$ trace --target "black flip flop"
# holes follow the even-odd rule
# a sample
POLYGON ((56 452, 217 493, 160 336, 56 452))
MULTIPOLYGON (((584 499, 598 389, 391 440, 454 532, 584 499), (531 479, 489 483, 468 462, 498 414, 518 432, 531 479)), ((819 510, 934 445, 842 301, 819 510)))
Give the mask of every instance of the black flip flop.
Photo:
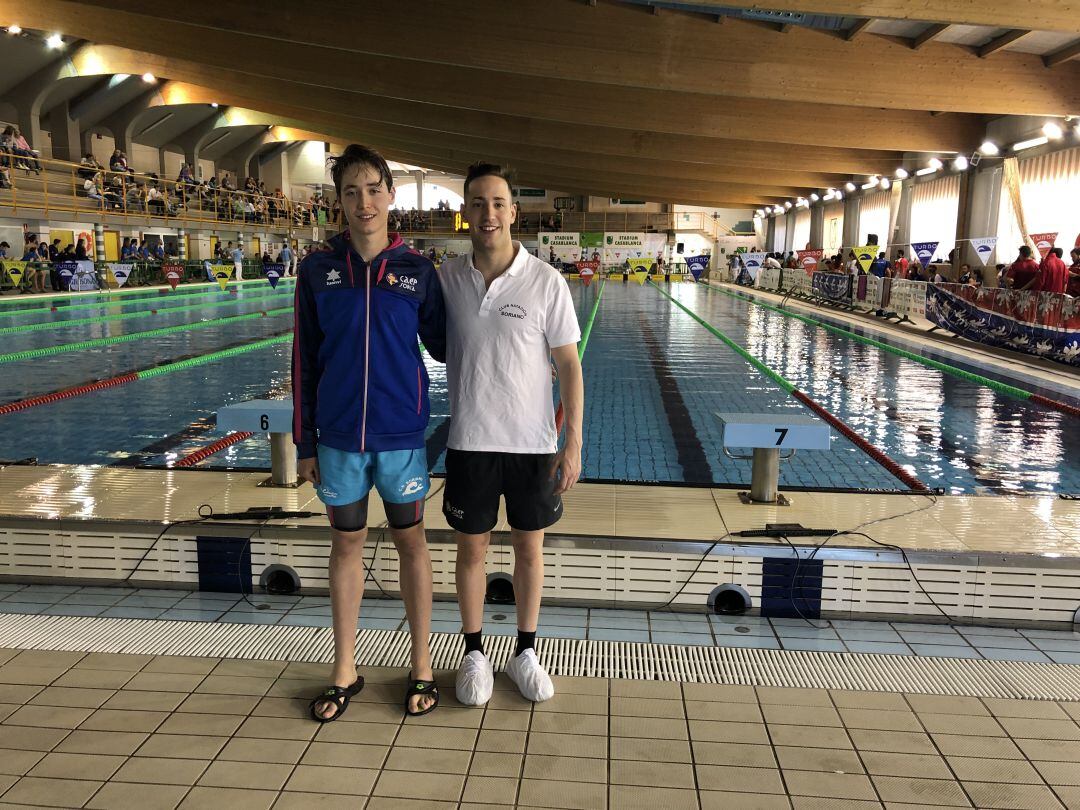
POLYGON ((309 703, 309 710, 313 719, 320 723, 331 722, 338 719, 346 710, 352 698, 364 688, 364 679, 361 675, 352 685, 345 687, 331 685, 309 703), (318 706, 329 703, 335 705, 338 709, 328 717, 321 716, 317 710, 318 706))
POLYGON ((410 676, 409 685, 405 698, 405 712, 407 716, 413 717, 417 717, 425 715, 435 710, 439 704, 439 693, 437 683, 433 680, 426 680, 412 679, 410 676), (430 695, 434 697, 434 702, 426 709, 416 712, 410 711, 409 707, 411 698, 417 695, 430 695))

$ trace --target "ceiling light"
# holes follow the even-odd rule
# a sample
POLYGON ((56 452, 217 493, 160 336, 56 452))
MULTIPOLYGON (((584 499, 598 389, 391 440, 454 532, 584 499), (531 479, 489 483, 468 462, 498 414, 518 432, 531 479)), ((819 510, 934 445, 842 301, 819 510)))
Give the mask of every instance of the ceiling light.
POLYGON ((889 179, 883 177, 880 182, 880 187, 884 190, 888 190, 891 184, 889 179))
POLYGON ((755 211, 755 215, 758 219, 759 218, 763 217, 764 213, 760 208, 755 211))
POLYGON ((909 178, 909 174, 902 166, 896 170, 895 174, 896 178, 901 180, 909 178))
POLYGON ((141 77, 144 83, 151 84, 155 83, 156 79, 154 75, 149 72, 145 72, 141 77))
POLYGON ((935 170, 941 169, 943 165, 940 159, 935 158, 931 158, 928 162, 928 167, 929 167, 935 170))
POLYGON ((844 196, 843 192, 837 190, 836 195, 836 199, 839 200, 843 200, 844 196))
POLYGON ((933 167, 929 167, 918 170, 916 173, 916 176, 924 176, 935 173, 937 169, 933 167))
POLYGON ((1047 122, 1042 129, 1043 134, 1049 139, 1055 140, 1060 139, 1063 135, 1063 130, 1056 122, 1047 122))
POLYGON ((21 27, 16 24, 13 24, 6 29, 9 34, 14 35, 18 35, 22 33, 21 27))
POLYGON ((991 141, 987 140, 982 143, 979 148, 978 151, 984 155, 997 155, 1000 151, 998 146, 991 141))
POLYGON ((809 198, 811 202, 817 202, 820 198, 818 194, 814 193, 812 193, 809 198))
POLYGON ((784 203, 784 208, 789 211, 792 207, 792 202, 788 201, 784 203))
POLYGON ((877 178, 875 178, 867 183, 862 185, 860 188, 863 190, 868 190, 877 187, 879 182, 877 178))
POLYGON ((219 108, 219 104, 215 102, 213 103, 211 103, 210 106, 215 109, 219 108))
POLYGON ((1048 138, 1045 136, 1038 137, 1016 143, 1012 146, 1013 151, 1020 151, 1035 147, 1044 145, 1048 143, 1048 138))
POLYGON ((962 155, 958 155, 953 162, 953 168, 958 171, 963 171, 967 169, 969 165, 969 162, 966 156, 962 155))
POLYGON ((45 43, 48 48, 53 49, 58 49, 62 48, 64 44, 62 36, 59 34, 53 34, 46 38, 45 43))
POLYGON ((857 189, 853 182, 850 182, 846 183, 845 188, 848 192, 853 192, 857 189))

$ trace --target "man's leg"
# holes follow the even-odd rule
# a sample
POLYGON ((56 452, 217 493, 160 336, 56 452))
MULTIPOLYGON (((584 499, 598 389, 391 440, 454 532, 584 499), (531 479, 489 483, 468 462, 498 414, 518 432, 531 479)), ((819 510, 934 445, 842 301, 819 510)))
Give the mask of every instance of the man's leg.
MULTIPOLYGON (((426 541, 424 526, 422 522, 404 529, 392 529, 391 533, 399 556, 400 585, 411 635, 411 666, 413 679, 433 680, 429 642, 432 606, 432 569, 430 553, 426 541)), ((415 695, 410 700, 410 711, 415 713, 428 709, 435 701, 430 695, 415 695)))
MULTIPOLYGON (((334 685, 345 687, 352 685, 357 679, 355 660, 355 639, 359 610, 363 595, 365 576, 362 556, 367 533, 366 527, 355 531, 330 530, 332 545, 329 564, 329 579, 333 624, 335 657, 332 679, 334 685)), ((337 706, 329 701, 316 706, 316 713, 325 718, 332 717, 337 711, 337 706)))
POLYGON ((465 534, 457 531, 455 535, 457 543, 456 576, 457 597, 462 621, 462 632, 466 634, 481 632, 483 623, 483 608, 486 591, 486 575, 485 564, 490 538, 490 532, 479 534, 465 534))
MULTIPOLYGON (((516 605, 517 623, 519 634, 524 633, 535 635, 539 616, 544 578, 544 564, 542 551, 545 531, 524 531, 513 529, 510 534, 515 556, 514 579, 514 593, 516 605)), ((519 654, 524 650, 518 649, 515 654, 519 654)))

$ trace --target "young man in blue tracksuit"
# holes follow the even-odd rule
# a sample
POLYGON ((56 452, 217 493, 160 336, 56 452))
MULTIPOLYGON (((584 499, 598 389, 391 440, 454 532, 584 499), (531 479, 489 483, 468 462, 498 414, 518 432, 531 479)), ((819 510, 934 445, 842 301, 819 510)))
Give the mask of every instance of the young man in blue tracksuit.
POLYGON ((429 417, 428 378, 416 336, 440 363, 445 356, 445 314, 440 284, 433 263, 405 246, 398 235, 387 233, 388 212, 395 198, 392 175, 383 157, 355 143, 332 161, 332 175, 349 229, 329 241, 329 248, 312 253, 300 264, 296 292, 293 360, 294 432, 300 477, 314 484, 332 525, 329 575, 335 644, 332 684, 311 702, 312 718, 322 722, 338 719, 364 684, 355 667, 355 630, 365 579, 362 552, 367 533, 368 494, 373 486, 378 491, 399 556, 401 587, 412 637, 412 670, 405 700, 409 715, 431 712, 439 702, 428 649, 432 595, 432 569, 422 521, 425 497, 429 487, 424 434, 429 417))

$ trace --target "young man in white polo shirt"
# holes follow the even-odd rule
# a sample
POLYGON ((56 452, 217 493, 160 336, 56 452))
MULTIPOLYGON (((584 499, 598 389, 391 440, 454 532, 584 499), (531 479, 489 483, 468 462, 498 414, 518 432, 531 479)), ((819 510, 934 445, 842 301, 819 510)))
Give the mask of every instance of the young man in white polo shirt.
POLYGON ((439 271, 447 312, 447 374, 451 411, 443 511, 450 526, 456 530, 458 550, 456 577, 466 651, 456 681, 457 700, 467 705, 484 705, 492 695, 493 671, 482 645, 483 606, 486 588, 485 561, 491 531, 497 523, 500 497, 504 497, 515 557, 514 582, 518 632, 517 649, 506 670, 525 698, 540 702, 554 695, 553 683, 538 661, 534 648, 542 591, 544 530, 562 517, 561 495, 575 484, 581 471, 583 384, 577 349, 580 331, 567 283, 553 267, 535 258, 510 236, 516 213, 508 174, 499 166, 481 163, 471 166, 464 187, 464 216, 469 225, 472 253, 445 261, 439 271), (553 357, 558 370, 566 427, 566 444, 560 452, 554 417, 550 361, 553 357))

